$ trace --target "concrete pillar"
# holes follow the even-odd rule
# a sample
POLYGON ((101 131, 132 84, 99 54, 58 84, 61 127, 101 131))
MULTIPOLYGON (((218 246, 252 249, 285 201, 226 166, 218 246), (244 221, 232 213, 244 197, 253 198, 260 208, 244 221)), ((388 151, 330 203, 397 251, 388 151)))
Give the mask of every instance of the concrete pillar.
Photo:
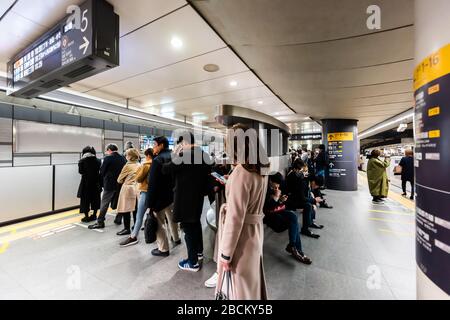
POLYGON ((416 102, 414 119, 416 143, 415 154, 416 178, 416 251, 417 273, 417 299, 450 299, 450 155, 450 4, 449 0, 415 0, 415 59, 414 86, 416 102))
POLYGON ((358 186, 357 181, 358 153, 357 120, 331 119, 322 119, 323 133, 323 139, 329 159, 330 165, 326 177, 326 187, 333 190, 348 191, 356 191, 358 186))

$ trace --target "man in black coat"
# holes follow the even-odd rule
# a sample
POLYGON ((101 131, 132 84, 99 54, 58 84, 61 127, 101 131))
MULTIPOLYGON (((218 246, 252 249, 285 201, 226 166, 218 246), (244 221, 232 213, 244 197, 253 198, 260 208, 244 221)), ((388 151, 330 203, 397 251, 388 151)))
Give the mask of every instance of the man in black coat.
POLYGON ((80 221, 85 222, 91 222, 97 220, 97 212, 100 207, 101 200, 101 184, 100 173, 101 161, 96 156, 96 152, 94 148, 89 145, 82 150, 82 157, 78 164, 79 172, 81 175, 81 179, 78 190, 77 197, 80 198, 80 213, 84 213, 85 217, 80 221), (89 215, 90 209, 94 211, 90 217, 89 215))
POLYGON ((406 189, 406 183, 410 181, 411 187, 411 194, 410 199, 413 200, 414 198, 414 164, 413 151, 411 150, 406 150, 405 153, 405 157, 402 158, 399 164, 402 168, 401 175, 402 184, 403 196, 407 196, 406 189))
POLYGON ((288 210, 294 211, 301 208, 303 212, 303 220, 301 233, 312 238, 319 238, 320 236, 310 231, 309 228, 322 229, 323 227, 314 223, 313 218, 314 218, 313 205, 321 204, 319 203, 323 200, 319 198, 312 198, 306 196, 308 192, 306 188, 308 181, 305 176, 305 163, 300 159, 295 159, 292 170, 288 175, 286 181, 288 196, 286 204, 288 210))
POLYGON ((324 178, 324 184, 326 184, 325 177, 326 179, 326 173, 329 165, 329 161, 325 150, 325 144, 324 146, 323 144, 319 146, 319 152, 314 160, 315 170, 315 174, 316 176, 320 176, 324 178))
POLYGON ((171 162, 171 151, 169 148, 169 143, 167 138, 162 136, 154 138, 154 145, 153 149, 156 156, 153 160, 148 179, 148 188, 146 201, 146 205, 150 210, 157 217, 158 221, 157 240, 158 248, 152 250, 151 255, 165 257, 170 254, 168 237, 164 227, 166 218, 171 235, 175 245, 181 244, 178 231, 178 225, 173 218, 173 178, 162 173, 163 164, 171 162))
POLYGON ((104 223, 107 211, 111 203, 115 196, 119 191, 119 184, 117 183, 117 179, 126 163, 126 159, 118 153, 118 149, 117 145, 113 144, 109 144, 106 149, 106 153, 107 155, 104 159, 102 165, 100 169, 100 174, 102 178, 103 192, 99 216, 97 219, 97 223, 89 226, 89 229, 101 229, 105 227, 104 223))
POLYGON ((177 141, 181 141, 182 148, 179 155, 174 155, 171 162, 163 166, 163 173, 175 176, 174 200, 174 220, 181 223, 181 226, 185 234, 185 238, 188 254, 188 258, 180 261, 178 265, 180 269, 197 272, 200 268, 199 259, 203 260, 203 246, 202 227, 200 219, 203 211, 204 199, 208 193, 211 186, 210 179, 211 167, 212 161, 208 154, 204 152, 200 147, 194 145, 194 138, 193 134, 189 132, 184 132, 177 141))

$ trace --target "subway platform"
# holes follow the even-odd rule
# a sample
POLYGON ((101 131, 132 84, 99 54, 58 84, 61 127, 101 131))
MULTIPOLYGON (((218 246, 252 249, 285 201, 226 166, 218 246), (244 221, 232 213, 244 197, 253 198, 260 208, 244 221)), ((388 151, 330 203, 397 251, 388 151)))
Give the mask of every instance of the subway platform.
MULTIPOLYGON (((115 234, 121 228, 113 223, 113 213, 109 214, 105 230, 88 230, 86 225, 79 223, 81 216, 74 211, 59 214, 0 228, 0 299, 158 299, 209 300, 214 299, 214 290, 205 287, 204 282, 215 272, 215 265, 207 255, 201 272, 193 273, 179 270, 176 263, 186 255, 184 243, 171 250, 171 255, 166 258, 154 257, 149 253, 157 244, 145 245, 144 234, 140 234, 140 244, 126 248, 119 248, 119 242, 123 239, 115 234)), ((325 191, 327 200, 335 208, 318 210, 317 222, 326 226, 323 230, 318 230, 321 239, 301 238, 305 252, 314 262, 309 266, 298 263, 284 251, 287 241, 287 232, 276 234, 265 226, 264 263, 268 288, 269 299, 416 299, 416 283, 414 225, 414 203, 401 197, 400 191, 393 187, 385 204, 373 204, 367 189, 365 177, 359 174, 359 192, 325 191)), ((205 224, 205 250, 211 252, 213 233, 205 224)), ((205 213, 210 207, 205 200, 205 213)))

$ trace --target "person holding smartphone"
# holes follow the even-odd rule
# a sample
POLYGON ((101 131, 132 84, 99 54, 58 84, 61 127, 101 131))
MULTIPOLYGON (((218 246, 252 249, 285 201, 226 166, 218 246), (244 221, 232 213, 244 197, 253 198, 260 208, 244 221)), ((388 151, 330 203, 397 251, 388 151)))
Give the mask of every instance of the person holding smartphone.
POLYGON ((298 261, 305 264, 311 264, 312 260, 303 253, 300 235, 300 228, 297 216, 295 212, 286 209, 286 205, 285 204, 288 199, 288 195, 283 195, 280 187, 283 181, 283 177, 279 172, 277 174, 270 176, 268 189, 264 206, 264 212, 265 216, 263 220, 264 223, 275 232, 280 233, 288 230, 289 242, 285 250, 290 254, 298 261))
POLYGON ((367 176, 370 193, 372 195, 374 203, 379 203, 383 201, 383 199, 387 197, 389 189, 389 181, 388 176, 386 170, 390 165, 390 156, 385 156, 384 160, 380 159, 381 151, 376 149, 371 152, 371 157, 368 163, 367 168, 367 176))

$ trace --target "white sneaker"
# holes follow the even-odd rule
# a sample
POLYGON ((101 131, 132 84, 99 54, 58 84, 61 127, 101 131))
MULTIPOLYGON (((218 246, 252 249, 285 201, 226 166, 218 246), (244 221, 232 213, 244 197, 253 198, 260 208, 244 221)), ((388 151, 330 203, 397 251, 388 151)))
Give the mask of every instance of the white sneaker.
POLYGON ((204 282, 206 283, 204 283, 207 288, 215 288, 217 284, 218 278, 218 274, 216 271, 209 279, 204 282))

